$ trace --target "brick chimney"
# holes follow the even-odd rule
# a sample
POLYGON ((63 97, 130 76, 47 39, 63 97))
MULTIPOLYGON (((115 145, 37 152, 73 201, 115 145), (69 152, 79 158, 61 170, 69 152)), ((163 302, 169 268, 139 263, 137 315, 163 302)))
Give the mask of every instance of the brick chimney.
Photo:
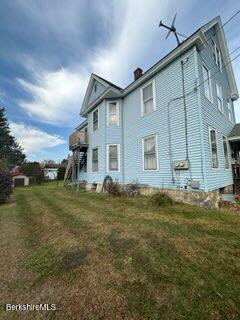
POLYGON ((136 80, 142 76, 142 72, 143 72, 141 68, 138 67, 134 72, 134 80, 136 80))

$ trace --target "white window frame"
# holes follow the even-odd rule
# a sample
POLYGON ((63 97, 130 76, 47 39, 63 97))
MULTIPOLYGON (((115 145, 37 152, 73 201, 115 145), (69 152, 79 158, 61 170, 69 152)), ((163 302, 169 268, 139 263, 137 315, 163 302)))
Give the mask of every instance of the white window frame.
POLYGON ((229 170, 230 168, 230 160, 229 153, 228 140, 226 136, 224 135, 222 135, 222 146, 223 150, 224 166, 225 170, 229 170), (225 156, 224 147, 224 138, 225 138, 227 150, 228 166, 227 168, 226 166, 225 156))
POLYGON ((217 136, 217 132, 215 128, 211 126, 209 126, 209 146, 210 150, 211 162, 211 169, 215 170, 219 169, 219 158, 218 151, 217 136), (217 167, 214 167, 213 164, 213 159, 212 148, 212 144, 210 132, 212 130, 216 131, 215 132, 216 139, 216 143, 217 159, 217 167))
POLYGON ((206 94, 205 87, 205 82, 203 84, 204 94, 207 99, 212 103, 213 102, 212 99, 213 95, 212 94, 212 88, 211 79, 210 70, 204 61, 203 63, 202 61, 202 67, 203 81, 205 81, 204 79, 204 73, 203 69, 205 68, 207 70, 208 74, 209 91, 210 96, 209 98, 206 94))
POLYGON ((147 115, 150 114, 156 110, 156 92, 155 83, 155 79, 154 79, 150 81, 145 84, 140 89, 141 105, 141 115, 142 117, 147 115), (144 112, 143 92, 143 89, 150 85, 151 83, 152 85, 153 101, 153 110, 151 112, 145 113, 144 112))
POLYGON ((216 80, 216 88, 217 104, 218 109, 223 115, 224 113, 223 98, 222 87, 216 80), (220 98, 221 104, 221 108, 219 108, 218 102, 220 98), (220 91, 220 96, 219 98, 218 91, 218 87, 220 91))
POLYGON ((152 135, 144 136, 142 139, 142 170, 145 172, 152 172, 159 171, 159 166, 158 149, 158 135, 156 134, 150 134, 152 135), (155 138, 155 142, 156 158, 156 169, 145 169, 145 164, 144 160, 145 162, 144 153, 144 140, 148 138, 150 138, 153 137, 155 138))
POLYGON ((233 112, 233 106, 232 101, 228 96, 227 98, 227 102, 228 118, 231 123, 235 122, 234 121, 233 112))
POLYGON ((120 159, 120 144, 107 144, 107 172, 120 172, 120 164, 121 166, 120 159), (109 159, 109 147, 112 146, 117 146, 118 160, 118 170, 110 170, 109 165, 110 164, 109 159))
POLYGON ((117 101, 109 101, 107 104, 107 126, 110 127, 115 126, 119 126, 119 110, 120 110, 119 106, 119 102, 117 101), (116 114, 117 122, 114 124, 110 124, 109 122, 110 106, 111 103, 116 103, 116 114))
POLYGON ((97 146, 92 148, 91 159, 91 167, 92 171, 91 169, 92 173, 94 173, 99 172, 99 147, 97 146), (97 163, 98 161, 98 166, 97 170, 93 170, 93 150, 94 150, 97 149, 98 151, 97 152, 98 158, 97 163))
POLYGON ((94 132, 98 130, 99 128, 99 108, 98 107, 94 109, 92 113, 92 131, 94 132), (94 112, 98 111, 98 125, 96 129, 94 129, 94 115, 93 117, 94 113, 94 112))
POLYGON ((219 48, 214 40, 215 39, 212 39, 214 50, 214 61, 215 63, 219 68, 222 73, 222 61, 221 52, 219 48), (219 60, 219 65, 218 63, 219 60))

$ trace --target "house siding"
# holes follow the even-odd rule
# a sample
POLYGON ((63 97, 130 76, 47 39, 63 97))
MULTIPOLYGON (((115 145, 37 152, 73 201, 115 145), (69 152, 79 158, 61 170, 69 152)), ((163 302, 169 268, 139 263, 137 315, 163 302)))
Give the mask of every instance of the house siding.
MULTIPOLYGON (((204 156, 205 154, 206 163, 205 172, 207 183, 205 187, 206 191, 214 190, 219 188, 219 186, 224 187, 233 183, 231 169, 225 169, 224 156, 222 142, 222 135, 227 137, 233 128, 235 123, 231 123, 228 118, 227 101, 227 97, 230 97, 230 90, 225 69, 220 72, 218 67, 215 63, 213 59, 211 45, 210 45, 199 52, 197 55, 199 78, 199 82, 202 83, 203 79, 202 70, 202 63, 204 62, 210 70, 210 79, 212 90, 212 98, 213 102, 211 102, 205 97, 203 84, 199 88, 200 92, 201 106, 203 134, 204 156), (211 154, 209 140, 209 126, 213 127, 216 131, 217 137, 217 147, 219 167, 216 169, 211 167, 211 154), (218 109, 217 103, 216 82, 218 82, 222 88, 224 115, 218 109)), ((206 38, 210 40, 211 36, 219 47, 219 43, 216 34, 216 30, 213 28, 206 32, 206 38)), ((229 162, 231 156, 229 143, 228 145, 229 155, 229 162)), ((233 113, 234 115, 234 108, 233 113)))

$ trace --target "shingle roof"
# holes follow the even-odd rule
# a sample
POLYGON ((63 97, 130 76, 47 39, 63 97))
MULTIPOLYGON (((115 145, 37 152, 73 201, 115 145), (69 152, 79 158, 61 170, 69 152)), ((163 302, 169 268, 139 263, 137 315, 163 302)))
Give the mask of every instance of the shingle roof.
POLYGON ((234 127, 229 135, 229 137, 233 137, 240 136, 240 123, 235 124, 235 127, 234 127))

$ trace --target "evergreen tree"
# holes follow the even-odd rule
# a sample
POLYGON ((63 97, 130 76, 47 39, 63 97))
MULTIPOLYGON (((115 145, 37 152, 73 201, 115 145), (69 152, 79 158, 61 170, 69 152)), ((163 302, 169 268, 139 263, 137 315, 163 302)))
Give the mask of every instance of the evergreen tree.
POLYGON ((26 157, 24 153, 23 154, 23 150, 19 145, 14 137, 10 134, 10 130, 8 122, 5 114, 5 110, 4 108, 0 108, 0 160, 2 160, 6 162, 9 166, 21 165, 24 161, 26 157))

